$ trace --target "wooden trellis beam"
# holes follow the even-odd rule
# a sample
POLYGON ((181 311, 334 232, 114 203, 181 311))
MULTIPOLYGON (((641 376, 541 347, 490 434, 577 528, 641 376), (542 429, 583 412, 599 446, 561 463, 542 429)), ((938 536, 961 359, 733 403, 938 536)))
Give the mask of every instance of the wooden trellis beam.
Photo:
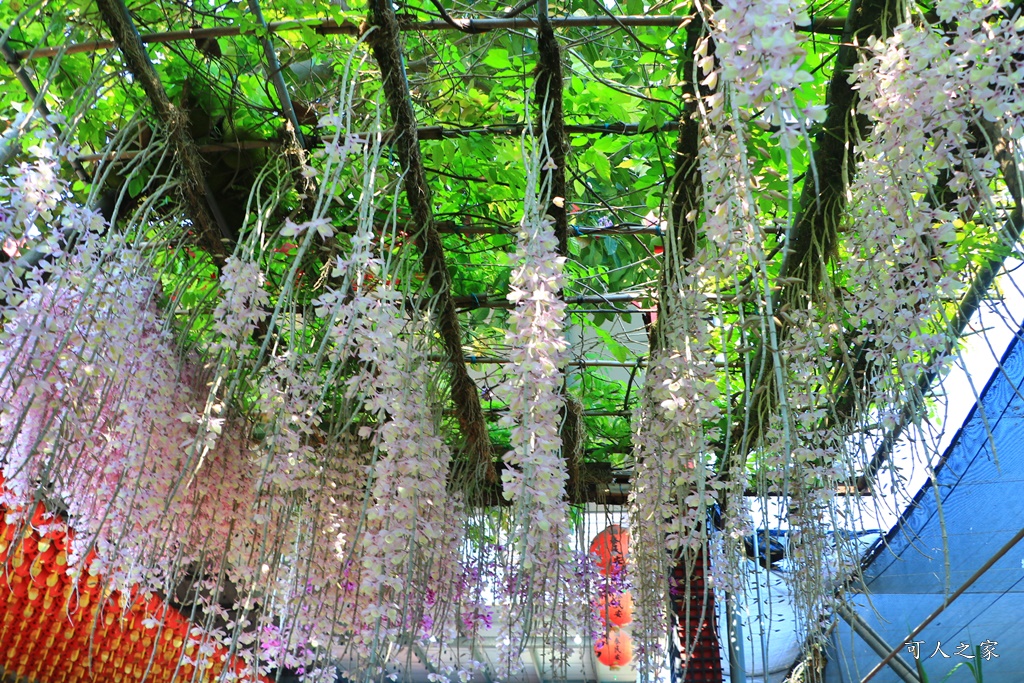
MULTIPOLYGON (((671 193, 670 211, 673 230, 672 238, 666 241, 665 267, 662 274, 662 286, 665 291, 671 291, 696 254, 698 217, 703 209, 703 184, 699 158, 700 138, 700 126, 697 114, 699 97, 711 94, 705 87, 694 81, 695 50, 705 31, 703 19, 698 11, 693 21, 687 26, 685 47, 678 70, 684 77, 680 85, 683 93, 683 114, 679 122, 672 175, 666 183, 671 193)), ((714 54, 715 44, 709 41, 709 54, 714 54)))
MULTIPOLYGON (((678 124, 674 120, 657 126, 649 126, 641 127, 635 123, 618 122, 583 124, 563 123, 564 132, 568 134, 587 134, 620 135, 626 136, 652 134, 676 130, 678 124)), ((495 135, 520 136, 526 130, 526 124, 497 124, 495 125, 463 128, 459 127, 427 126, 421 128, 421 140, 435 140, 464 137, 470 135, 495 135)))
MULTIPOLYGON (((609 462, 581 462, 579 470, 579 483, 575 489, 567 489, 567 498, 571 504, 627 505, 634 475, 634 471, 627 469, 615 469, 609 462)), ((484 490, 474 503, 484 506, 504 507, 511 504, 502 494, 500 483, 484 490)), ((758 498, 772 498, 784 496, 782 492, 774 489, 762 491, 749 489, 744 492, 745 497, 758 498)), ((835 495, 844 496, 862 496, 862 492, 844 487, 838 487, 835 495)), ((499 451, 507 447, 501 444, 494 444, 494 450, 499 451)), ((499 471, 504 468, 504 463, 498 463, 499 471)))
MULTIPOLYGON (((631 472, 615 471, 610 463, 596 462, 580 463, 577 485, 571 488, 567 488, 566 497, 571 504, 626 505, 629 497, 631 472)), ((485 507, 507 507, 513 503, 504 497, 501 484, 498 482, 482 489, 473 503, 485 507)), ((495 450, 506 449, 505 445, 495 444, 495 450)), ((498 464, 499 472, 506 467, 502 462, 498 464)))
MULTIPOLYGON (((654 298, 653 291, 637 291, 571 296, 564 298, 565 303, 576 306, 581 305, 593 305, 637 302, 654 298)), ((473 294, 451 298, 460 311, 465 311, 483 308, 513 308, 514 304, 509 303, 505 294, 473 294)), ((742 295, 723 293, 708 293, 703 295, 710 300, 740 303, 750 300, 742 295)), ((610 309, 604 312, 643 313, 648 309, 634 308, 636 309, 610 309)))
MULTIPOLYGON (((591 16, 551 17, 552 27, 562 28, 670 27, 682 26, 689 16, 671 15, 634 15, 612 16, 591 16)), ((235 26, 224 26, 149 33, 140 37, 144 45, 220 38, 256 34, 254 29, 235 26)), ((267 33, 279 33, 310 28, 323 35, 360 35, 360 25, 352 23, 339 23, 324 19, 296 19, 267 23, 267 33)), ((537 28, 537 19, 530 17, 498 18, 483 17, 472 19, 458 19, 454 20, 465 30, 484 32, 496 30, 526 30, 537 28)), ((96 40, 60 47, 48 47, 24 50, 15 53, 19 59, 37 59, 55 56, 62 51, 67 55, 94 52, 115 47, 114 41, 96 40)), ((840 35, 844 20, 841 16, 816 18, 810 25, 795 27, 799 32, 840 35)), ((443 20, 421 22, 405 19, 398 22, 398 31, 418 32, 459 30, 443 20)))
MULTIPOLYGON (((623 361, 604 359, 580 359, 567 362, 566 367, 583 369, 604 367, 608 368, 635 369, 646 367, 648 363, 648 358, 641 356, 632 361, 623 361)), ((510 358, 495 356, 476 356, 468 353, 465 360, 469 364, 487 364, 502 365, 514 362, 510 358)), ((445 357, 438 355, 430 355, 429 360, 436 362, 443 362, 445 357)), ((718 368, 727 368, 728 364, 721 361, 713 361, 713 365, 718 368)))
POLYGON ((433 307, 436 325, 445 347, 451 379, 451 395, 464 440, 464 447, 471 463, 470 477, 476 481, 497 482, 497 474, 491 457, 489 432, 481 406, 479 392, 466 367, 461 341, 461 328, 451 293, 452 281, 440 236, 434 225, 430 191, 422 161, 415 115, 400 46, 398 21, 390 0, 370 0, 368 22, 370 34, 367 39, 381 72, 384 93, 396 132, 395 148, 404 171, 404 189, 413 220, 415 242, 420 251, 428 281, 436 296, 436 303, 433 307))

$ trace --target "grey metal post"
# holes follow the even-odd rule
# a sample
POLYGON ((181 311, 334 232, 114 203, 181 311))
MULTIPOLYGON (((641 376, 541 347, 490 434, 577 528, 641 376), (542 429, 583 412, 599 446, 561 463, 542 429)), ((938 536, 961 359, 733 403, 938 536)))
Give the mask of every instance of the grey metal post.
POLYGON ((730 670, 730 683, 746 683, 745 662, 744 657, 742 621, 735 604, 735 596, 731 593, 726 593, 726 629, 728 641, 730 670))

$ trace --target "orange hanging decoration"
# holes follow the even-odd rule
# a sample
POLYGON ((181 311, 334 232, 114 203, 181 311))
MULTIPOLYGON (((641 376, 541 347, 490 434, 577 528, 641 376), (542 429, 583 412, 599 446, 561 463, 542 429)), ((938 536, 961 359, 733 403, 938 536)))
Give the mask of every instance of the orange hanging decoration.
POLYGON ((633 621, 633 600, 629 591, 621 594, 606 594, 598 598, 596 602, 600 616, 604 623, 616 626, 625 626, 633 621))
POLYGON ((88 571, 97 555, 94 549, 83 561, 83 572, 76 577, 67 571, 67 548, 73 531, 39 504, 25 526, 27 510, 0 506, 0 569, 7 581, 0 588, 0 669, 13 677, 23 677, 43 683, 90 683, 101 680, 136 683, 146 680, 168 680, 177 671, 179 680, 213 683, 230 671, 240 681, 267 683, 267 678, 244 675, 244 665, 218 644, 199 662, 200 650, 213 644, 203 643, 190 621, 151 592, 134 589, 127 593, 105 591, 102 578, 88 571))
POLYGON ((591 544, 589 550, 590 554, 597 557, 596 564, 600 573, 605 576, 614 576, 620 574, 624 569, 629 551, 630 532, 618 525, 611 525, 596 535, 591 544))
POLYGON ((632 660, 633 649, 630 635, 617 627, 613 627, 608 631, 603 640, 595 641, 594 650, 599 662, 613 669, 625 666, 632 660))

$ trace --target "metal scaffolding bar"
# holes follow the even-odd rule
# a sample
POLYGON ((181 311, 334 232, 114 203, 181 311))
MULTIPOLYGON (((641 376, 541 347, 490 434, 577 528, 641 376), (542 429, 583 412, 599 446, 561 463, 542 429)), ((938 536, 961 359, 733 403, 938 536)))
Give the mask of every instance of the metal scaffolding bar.
MULTIPOLYGON (((836 608, 836 612, 879 656, 884 656, 893 649, 858 613, 847 604, 840 602, 836 608)), ((895 656, 888 663, 889 667, 893 670, 900 679, 906 683, 922 683, 919 676, 900 656, 895 656)))
MULTIPOLYGON (((282 108, 283 113, 293 129, 294 138, 299 147, 305 149, 306 145, 297 116, 291 101, 286 84, 283 77, 282 68, 268 31, 261 39, 264 54, 268 62, 267 76, 273 84, 282 108)), ((268 25, 263 16, 258 0, 248 0, 248 7, 259 25, 266 29, 268 25)))
MULTIPOLYGON (((690 20, 689 15, 634 15, 612 16, 589 16, 551 17, 550 22, 556 28, 678 27, 690 20)), ((459 30, 473 32, 483 32, 497 30, 523 30, 537 28, 537 18, 520 16, 511 18, 494 18, 456 19, 457 27, 442 20, 422 22, 400 21, 400 31, 414 32, 459 30)), ((188 29, 152 33, 141 36, 144 44, 154 44, 255 34, 255 29, 235 26, 188 29)), ((310 28, 323 35, 358 35, 363 31, 359 25, 347 22, 339 24, 332 20, 318 19, 295 19, 267 23, 267 33, 279 33, 310 28)), ((822 34, 840 34, 845 19, 840 17, 823 17, 814 20, 810 25, 796 27, 798 31, 822 34)), ((67 46, 65 54, 92 52, 115 47, 112 40, 95 40, 67 46)), ((54 56, 62 51, 62 47, 46 47, 16 52, 19 59, 36 59, 54 56)))
MULTIPOLYGON (((579 305, 611 303, 629 303, 642 300, 651 296, 650 292, 619 292, 615 293, 575 296, 564 297, 564 302, 569 305, 579 305)), ((515 308, 515 304, 508 301, 507 297, 503 294, 493 295, 483 294, 476 295, 453 297, 453 303, 462 311, 484 308, 515 308)), ((627 310, 619 311, 625 313, 642 313, 642 309, 638 308, 634 311, 627 310)))
MULTIPOLYGON (((967 590, 997 562, 1013 548, 1024 536, 1024 528, 1022 528, 994 554, 948 598, 916 627, 909 633, 904 642, 910 641, 923 631, 926 627, 967 590)), ((880 672, 883 667, 896 657, 904 645, 902 644, 898 647, 890 650, 876 666, 862 679, 860 683, 867 683, 880 672)))
MULTIPOLYGON (((633 361, 601 360, 581 359, 567 362, 566 367, 584 368, 599 367, 620 368, 631 369, 637 367, 644 367, 647 363, 647 358, 640 357, 633 361)), ((470 364, 508 364, 513 362, 510 358, 491 356, 475 356, 468 353, 465 357, 466 362, 470 364)), ((434 354, 430 356, 430 361, 439 362, 445 359, 440 355, 434 354)))

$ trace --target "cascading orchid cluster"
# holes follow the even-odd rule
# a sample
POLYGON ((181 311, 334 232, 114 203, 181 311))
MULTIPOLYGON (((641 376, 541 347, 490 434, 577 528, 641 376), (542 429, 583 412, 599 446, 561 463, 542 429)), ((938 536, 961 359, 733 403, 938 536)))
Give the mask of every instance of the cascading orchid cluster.
POLYGON ((99 212, 87 209, 74 202, 65 201, 70 193, 69 184, 59 176, 56 145, 42 132, 33 131, 39 142, 28 150, 31 159, 0 174, 0 250, 4 255, 0 262, 0 310, 10 310, 37 288, 44 275, 46 262, 63 256, 63 241, 72 234, 101 234, 104 229, 104 221, 99 212), (29 266, 22 261, 33 251, 44 257, 37 267, 29 266))
POLYGON ((344 568, 342 620, 350 634, 347 653, 355 665, 384 671, 400 642, 442 642, 457 635, 455 600, 461 572, 459 552, 464 518, 459 501, 446 490, 451 454, 441 435, 437 391, 428 360, 429 333, 420 321, 410 321, 406 311, 407 296, 386 279, 371 287, 367 275, 387 272, 388 264, 374 253, 375 229, 369 203, 375 190, 371 163, 364 183, 360 216, 348 255, 337 260, 332 276, 340 280, 342 289, 330 289, 316 301, 317 316, 328 323, 332 367, 355 360, 357 368, 344 376, 344 393, 359 425, 358 438, 376 454, 374 462, 366 468, 365 511, 359 519, 337 520, 336 553, 344 568))
MULTIPOLYGON (((156 286, 134 253, 124 250, 103 263, 103 271, 86 277, 77 272, 58 270, 51 281, 18 307, 4 331, 3 354, 5 404, 0 420, 0 437, 4 446, 5 496, 10 505, 41 499, 53 510, 63 509, 73 534, 68 557, 69 573, 101 574, 108 587, 129 594, 154 590, 173 595, 190 568, 202 568, 206 576, 225 573, 241 596, 235 605, 248 604, 225 629, 201 618, 209 628, 196 634, 197 661, 210 656, 215 645, 251 642, 257 625, 275 617, 256 608, 254 597, 266 595, 266 575, 246 573, 252 554, 274 541, 258 511, 257 475, 246 425, 235 420, 218 420, 215 441, 204 442, 209 429, 196 425, 194 406, 203 402, 179 371, 179 361, 150 301, 156 286), (202 445, 208 450, 203 468, 196 472, 202 445)), ((217 608, 224 585, 208 578, 204 580, 199 617, 217 608)), ((273 520, 285 528, 290 520, 286 513, 273 520)), ((89 250, 98 242, 86 240, 79 248, 89 250)), ((258 667, 249 651, 240 657, 258 667)))
MULTIPOLYGON (((758 488, 789 492, 792 499, 804 501, 808 533, 793 543, 795 553, 806 552, 809 567, 823 559, 821 530, 829 523, 819 518, 820 507, 810 501, 836 479, 836 437, 814 431, 822 418, 821 389, 828 374, 825 352, 835 342, 836 326, 822 323, 825 308, 792 305, 778 298, 765 251, 769 231, 785 230, 785 223, 766 224, 756 194, 765 178, 755 170, 748 152, 750 137, 739 108, 718 106, 714 94, 702 99, 704 139, 700 157, 704 211, 703 232, 707 239, 706 252, 697 257, 703 280, 696 288, 730 288, 742 300, 758 300, 762 306, 756 314, 740 306, 735 324, 721 331, 724 348, 728 348, 727 335, 741 348, 758 348, 758 354, 740 353, 739 364, 725 375, 741 374, 748 391, 757 387, 775 394, 763 404, 750 395, 742 406, 755 409, 759 404, 776 405, 779 415, 755 443, 735 443, 737 453, 748 454, 757 464, 758 488)), ((725 24, 714 23, 715 56, 721 60, 722 69, 738 77, 721 91, 740 98, 736 104, 767 106, 780 130, 782 147, 789 149, 803 141, 805 121, 820 118, 822 112, 813 108, 801 111, 795 107, 794 92, 806 78, 800 70, 804 54, 792 24, 806 21, 800 10, 770 2, 738 15, 740 7, 734 3, 714 17, 727 19, 725 24), (758 34, 758 39, 736 39, 734 31, 758 34)), ((743 538, 753 531, 746 496, 749 466, 745 457, 728 464, 728 479, 709 483, 727 503, 721 514, 722 533, 712 545, 711 573, 716 589, 743 603, 748 571, 743 538)), ((820 612, 818 571, 799 576, 794 591, 808 598, 797 608, 802 625, 814 624, 820 612)), ((765 415, 732 414, 730 425, 764 419, 765 415)), ((766 513, 756 526, 777 524, 766 513)), ((703 316, 714 321, 715 308, 706 306, 703 316)), ((726 440, 746 437, 736 430, 726 440)))
MULTIPOLYGON (((1002 126, 1004 138, 1018 141, 1024 137, 1024 29, 1017 4, 1007 0, 979 3, 962 0, 940 0, 936 5, 936 12, 942 21, 954 23, 954 32, 944 44, 949 56, 946 62, 932 65, 957 91, 958 98, 968 102, 975 116, 979 113, 986 120, 1002 126)), ((920 26, 905 25, 896 32, 906 35, 914 34, 921 40, 930 40, 937 36, 924 36, 920 26)), ((937 99, 938 93, 932 88, 928 92, 937 99)), ((925 65, 915 54, 914 63, 925 65)))
MULTIPOLYGON (((274 353, 255 371, 260 438, 252 439, 253 425, 222 397, 225 384, 250 360, 253 333, 269 305, 259 264, 231 256, 222 270, 222 297, 213 312, 214 366, 201 370, 181 361, 152 304, 159 290, 143 257, 95 229, 93 213, 65 209, 63 214, 89 220, 66 226, 81 235, 71 262, 78 269, 52 268, 45 286, 36 281, 9 290, 27 296, 7 297, 0 350, 0 446, 3 450, 6 503, 14 507, 41 497, 52 506, 64 506, 75 537, 68 557, 74 572, 100 572, 111 587, 128 591, 155 589, 171 595, 188 571, 201 571, 194 615, 207 627, 197 646, 204 652, 215 642, 240 649, 240 658, 264 673, 271 666, 307 667, 361 654, 348 649, 381 624, 366 612, 372 604, 404 615, 385 624, 402 629, 370 644, 382 651, 407 631, 418 639, 453 636, 456 611, 448 602, 458 585, 461 512, 445 491, 449 454, 441 439, 425 352, 410 339, 397 293, 385 289, 354 298, 325 296, 321 312, 336 319, 328 375, 353 353, 361 362, 347 389, 371 433, 344 445, 323 443, 317 432, 324 385, 313 354, 274 353), (413 585, 420 587, 424 614, 412 625, 404 617, 413 585), (366 469, 374 443, 381 449, 372 490, 367 487, 366 469), (363 518, 363 502, 369 492, 372 506, 363 518), (337 640, 338 631, 352 634, 347 644, 337 640)), ((341 267, 366 267, 372 236, 341 267)), ((33 193, 27 191, 9 214, 23 220, 33 193)), ((35 186, 14 179, 13 187, 35 186)))
MULTIPOLYGON (((377 369, 373 387, 368 390, 365 402, 366 414, 378 416, 380 422, 375 436, 380 452, 372 471, 371 501, 361 539, 361 580, 359 590, 367 601, 361 616, 366 629, 360 642, 369 651, 384 651, 388 643, 398 642, 404 635, 418 643, 455 637, 452 610, 438 610, 438 601, 447 602, 459 577, 458 550, 462 519, 459 503, 450 496, 446 486, 451 455, 439 432, 439 411, 430 397, 433 380, 424 348, 406 348, 404 321, 396 315, 399 311, 393 304, 379 307, 382 317, 363 316, 354 335, 362 341, 359 352, 360 362, 377 369)), ((412 334, 412 344, 421 343, 426 334, 412 334)))
POLYGON ((806 3, 787 0, 724 0, 715 10, 709 22, 710 35, 703 40, 697 51, 697 66, 703 77, 702 84, 713 90, 719 83, 727 85, 737 106, 743 108, 766 108, 770 125, 777 127, 781 145, 790 149, 800 144, 805 137, 807 121, 822 121, 825 108, 816 105, 799 106, 794 95, 800 86, 813 80, 812 74, 801 68, 807 56, 802 44, 804 39, 796 32, 796 25, 810 25, 806 3), (714 41, 715 53, 708 54, 708 40, 714 41), (719 60, 720 70, 714 70, 714 59, 719 60))
POLYGON ((717 387, 714 380, 710 333, 704 320, 707 310, 707 298, 691 287, 696 280, 688 275, 676 290, 667 292, 667 300, 661 302, 663 311, 671 311, 662 328, 662 345, 653 355, 647 372, 632 442, 637 455, 636 480, 630 498, 630 532, 634 539, 630 570, 636 609, 634 635, 638 642, 637 659, 642 678, 657 670, 664 658, 662 643, 666 635, 664 610, 669 597, 669 577, 676 563, 704 553, 710 533, 706 520, 717 494, 708 439, 713 437, 705 426, 719 415, 717 387))
POLYGON ((658 479, 650 481, 656 504, 644 510, 659 510, 659 532, 663 537, 663 546, 670 551, 700 548, 707 538, 699 528, 709 505, 714 497, 709 488, 711 458, 706 425, 718 417, 720 410, 716 402, 719 393, 713 373, 714 365, 706 359, 711 354, 710 333, 702 319, 706 311, 707 299, 697 290, 684 290, 670 294, 672 300, 662 304, 674 312, 663 330, 664 346, 653 356, 647 375, 634 444, 642 455, 642 468, 658 479), (676 320, 690 321, 683 330, 676 320))
POLYGON ((790 323, 786 348, 779 350, 785 369, 785 393, 789 429, 783 429, 781 423, 769 429, 759 464, 764 477, 757 483, 771 490, 788 492, 785 522, 788 526, 786 554, 790 575, 789 582, 794 608, 799 616, 798 631, 803 636, 818 636, 818 620, 830 611, 836 591, 836 579, 848 566, 837 568, 839 558, 833 552, 833 520, 831 516, 835 489, 850 480, 851 459, 845 449, 842 430, 836 428, 834 407, 830 395, 820 389, 828 385, 833 371, 832 360, 838 330, 823 314, 830 304, 821 302, 816 308, 786 310, 790 323))
MULTIPOLYGON (((551 220, 545 217, 533 226, 524 226, 520 235, 520 247, 510 259, 514 265, 508 299, 517 306, 510 315, 512 327, 507 339, 512 348, 510 358, 515 370, 511 386, 508 416, 504 422, 511 428, 512 449, 506 456, 506 462, 515 467, 503 471, 503 486, 506 498, 523 507, 529 519, 522 522, 534 525, 554 544, 545 551, 537 550, 541 543, 523 546, 521 562, 523 569, 531 571, 536 563, 547 566, 545 560, 552 549, 562 547, 566 508, 564 502, 567 474, 561 454, 560 428, 562 420, 560 412, 564 404, 560 391, 561 369, 565 364, 567 344, 562 331, 565 304, 561 299, 563 258, 555 254, 556 241, 551 220)), ((532 534, 523 538, 531 544, 539 536, 532 534)))
MULTIPOLYGON (((1019 74, 1024 65, 1012 56, 1024 50, 1024 34, 1007 19, 975 7, 972 3, 957 3, 958 34, 949 38, 928 25, 905 24, 897 28, 890 40, 870 42, 868 58, 855 70, 862 96, 860 111, 871 123, 874 132, 863 148, 864 158, 851 191, 856 225, 847 242, 850 256, 843 264, 856 294, 847 304, 860 336, 856 341, 871 363, 886 363, 891 369, 877 373, 870 391, 879 399, 880 420, 886 429, 895 425, 896 415, 885 406, 898 404, 904 392, 914 390, 918 378, 945 363, 950 341, 946 322, 937 320, 944 302, 957 299, 962 286, 955 274, 958 234, 976 224, 998 225, 1001 219, 991 209, 999 203, 989 188, 999 167, 991 148, 1021 131, 1022 91, 1019 74)), ((952 11, 952 3, 944 3, 944 12, 952 11)))
MULTIPOLYGON (((700 169, 703 182, 704 230, 707 237, 706 247, 695 260, 702 268, 693 276, 700 279, 692 286, 699 290, 731 288, 743 297, 772 302, 772 312, 779 302, 769 299, 772 293, 763 247, 773 226, 763 224, 753 192, 762 178, 755 174, 746 150, 749 140, 742 122, 723 108, 712 110, 704 108, 704 127, 700 169)), ((751 532, 751 519, 746 497, 748 470, 744 463, 733 462, 727 480, 717 482, 721 495, 731 502, 722 512, 723 533, 720 542, 713 544, 712 575, 720 587, 741 597, 745 580, 746 562, 741 539, 751 532)), ((751 348, 758 338, 769 339, 776 333, 775 319, 766 308, 754 315, 741 306, 734 326, 713 331, 720 348, 728 348, 730 337, 741 347, 751 348)), ((743 353, 737 359, 740 364, 730 370, 741 375, 748 386, 753 384, 759 369, 743 362, 743 353)), ((718 320, 719 310, 705 302, 703 317, 705 321, 718 320)), ((709 348, 703 360, 708 365, 703 371, 713 377, 714 352, 709 348)), ((733 414, 729 422, 748 421, 750 416, 733 414)), ((735 392, 742 387, 726 384, 720 391, 735 392)), ((738 444, 740 451, 749 446, 757 453, 758 446, 738 444)))
MULTIPOLYGON (((710 572, 716 589, 741 587, 744 559, 735 549, 749 528, 748 508, 741 502, 746 479, 745 467, 735 468, 728 482, 717 479, 713 468, 721 466, 710 444, 717 436, 709 426, 721 418, 720 391, 716 379, 716 353, 712 339, 715 311, 704 291, 736 284, 737 273, 748 267, 760 271, 759 246, 764 240, 751 191, 755 185, 744 147, 742 122, 733 121, 732 109, 723 106, 725 85, 714 66, 719 48, 711 55, 709 37, 697 47, 697 68, 711 93, 698 101, 703 143, 699 162, 703 186, 704 218, 701 231, 707 239, 694 260, 665 263, 675 273, 661 306, 659 347, 652 354, 634 430, 633 443, 637 461, 630 503, 630 530, 636 542, 630 572, 636 610, 633 634, 638 639, 637 664, 641 677, 647 677, 663 663, 667 598, 685 599, 685 595, 668 595, 669 577, 676 563, 683 562, 692 573, 694 560, 705 555, 712 534, 707 524, 711 507, 727 492, 731 503, 724 517, 727 544, 717 543, 711 548, 716 558, 710 572)), ((675 586, 676 591, 689 592, 689 586, 675 586)))
POLYGON ((511 258, 513 269, 508 300, 517 306, 511 312, 507 342, 511 348, 512 377, 508 383, 509 411, 502 423, 510 428, 511 450, 503 456, 507 466, 502 475, 504 496, 513 504, 511 536, 516 567, 511 576, 505 597, 506 610, 503 620, 507 636, 502 642, 502 659, 509 670, 517 669, 526 623, 532 623, 531 634, 547 634, 563 644, 578 619, 576 576, 571 560, 571 536, 566 498, 567 472, 560 433, 564 403, 560 392, 567 345, 563 330, 565 304, 561 297, 564 258, 557 255, 552 218, 541 215, 529 197, 516 252, 511 258))
POLYGON ((93 542, 105 548, 122 534, 134 538, 123 525, 131 525, 131 531, 147 529, 159 521, 149 515, 131 515, 131 499, 153 493, 150 486, 169 474, 165 471, 149 472, 141 465, 148 459, 149 443, 156 449, 174 440, 176 450, 184 434, 176 420, 154 418, 172 414, 173 391, 158 391, 148 398, 149 386, 132 378, 149 369, 159 382, 173 384, 175 375, 161 341, 144 289, 125 288, 122 279, 129 268, 89 279, 89 290, 81 287, 87 279, 80 273, 60 273, 13 310, 3 332, 0 390, 5 401, 0 419, 7 505, 31 504, 36 498, 66 500, 71 521, 78 531, 79 552, 69 554, 73 565, 93 542), (148 472, 141 482, 130 475, 148 472), (108 505, 118 509, 109 515, 108 505), (126 365, 126 374, 117 372, 126 365))
POLYGON ((852 478, 855 464, 870 438, 850 432, 863 423, 848 418, 873 412, 883 434, 895 427, 908 400, 916 401, 920 380, 947 363, 951 341, 945 305, 961 296, 963 285, 956 273, 958 232, 973 223, 998 224, 990 208, 999 203, 990 190, 998 165, 990 147, 1020 128, 1021 87, 1012 56, 1020 54, 1022 32, 992 6, 945 2, 942 12, 957 19, 955 37, 924 21, 897 26, 888 40, 871 40, 854 75, 860 95, 858 112, 867 123, 858 150, 861 155, 850 190, 851 229, 843 233, 839 277, 846 293, 841 301, 822 304, 817 311, 790 311, 794 322, 786 354, 788 401, 795 431, 787 438, 778 430, 769 437, 787 457, 776 464, 800 475, 788 477, 791 498, 789 556, 795 566, 798 607, 807 615, 825 613, 838 580, 854 568, 857 557, 825 531, 835 522, 828 517, 836 508, 829 492, 852 478), (842 348, 844 370, 864 382, 838 404, 826 402, 819 389, 834 381, 834 369, 824 366, 828 348, 842 348), (838 330, 826 322, 845 317, 854 333, 840 343, 838 330), (982 139, 990 144, 989 150, 978 151, 982 139), (842 315, 828 307, 845 307, 842 315))
MULTIPOLYGON (((55 510, 62 509, 74 534, 67 560, 73 572, 101 572, 113 588, 128 591, 137 587, 167 590, 180 568, 204 556, 220 555, 230 543, 231 529, 244 534, 231 512, 216 514, 222 508, 247 510, 252 501, 247 439, 236 429, 226 428, 201 480, 188 481, 197 461, 196 432, 189 418, 194 394, 181 382, 177 358, 151 304, 155 284, 131 252, 123 251, 87 278, 75 271, 56 270, 53 278, 18 307, 5 327, 0 363, 4 370, 1 390, 6 400, 0 418, 0 443, 3 447, 5 498, 10 506, 42 500, 55 510), (97 551, 87 566, 84 561, 89 550, 97 551)), ((79 248, 89 250, 96 243, 86 239, 79 248)))

